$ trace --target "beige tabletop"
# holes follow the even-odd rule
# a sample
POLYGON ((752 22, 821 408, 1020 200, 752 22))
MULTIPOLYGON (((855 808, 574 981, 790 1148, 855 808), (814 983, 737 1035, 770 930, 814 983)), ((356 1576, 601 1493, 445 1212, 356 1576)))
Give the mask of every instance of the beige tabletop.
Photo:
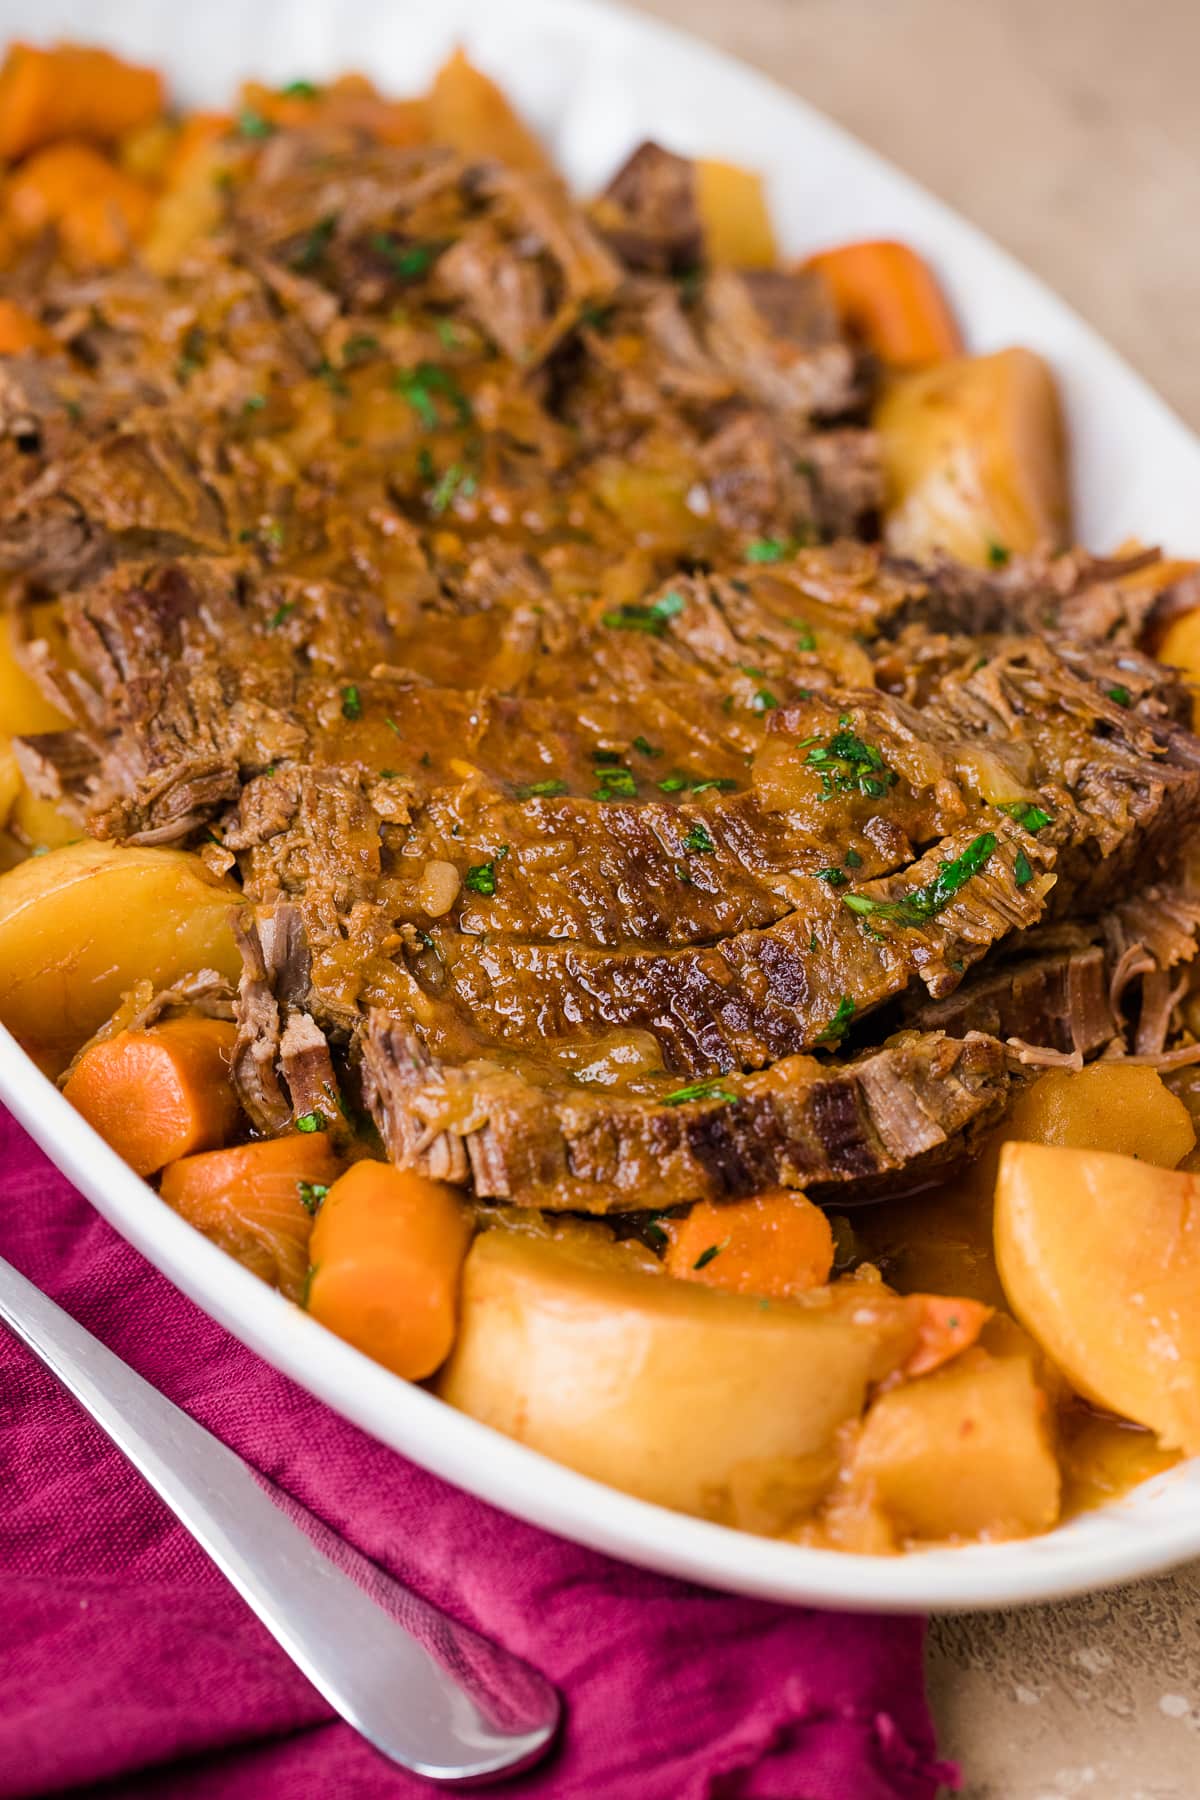
MULTIPOLYGON (((1029 264, 1097 326, 1194 426, 1200 427, 1200 178, 1200 0, 639 0, 644 9, 706 37, 785 82, 944 197, 1029 264)), ((964 1766, 966 1800, 1200 1800, 1200 1564, 1177 1575, 1057 1606, 933 1622, 930 1646, 931 1691, 945 1750, 964 1766)))

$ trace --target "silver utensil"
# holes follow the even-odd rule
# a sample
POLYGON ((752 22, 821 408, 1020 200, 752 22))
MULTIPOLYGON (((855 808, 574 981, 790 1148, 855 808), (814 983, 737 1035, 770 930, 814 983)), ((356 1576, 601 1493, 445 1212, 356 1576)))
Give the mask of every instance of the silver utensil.
POLYGON ((544 1753, 555 1733, 560 1706, 555 1690, 528 1665, 457 1623, 391 1579, 289 1499, 285 1513, 267 1485, 237 1455, 156 1390, 7 1263, 0 1258, 0 1319, 34 1352, 93 1417, 215 1562, 290 1657, 340 1716, 387 1758, 440 1784, 479 1781, 524 1769, 544 1753))

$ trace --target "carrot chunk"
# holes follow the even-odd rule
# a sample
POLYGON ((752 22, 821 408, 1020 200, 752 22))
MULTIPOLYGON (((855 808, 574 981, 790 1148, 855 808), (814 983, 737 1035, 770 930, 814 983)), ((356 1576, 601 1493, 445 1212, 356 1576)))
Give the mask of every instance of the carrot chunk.
POLYGON ((742 1201, 720 1204, 699 1201, 686 1218, 667 1223, 669 1243, 663 1262, 670 1275, 741 1293, 784 1298, 823 1284, 828 1279, 833 1262, 833 1237, 826 1215, 800 1192, 780 1189, 742 1201))
POLYGON ((162 113, 165 101, 162 78, 155 70, 131 64, 104 50, 66 44, 48 50, 19 43, 11 44, 0 71, 0 158, 11 160, 51 142, 68 137, 110 143, 162 113))
POLYGON ((927 1374, 950 1360, 975 1342, 994 1309, 974 1299, 927 1294, 909 1296, 920 1303, 917 1346, 906 1362, 902 1373, 911 1377, 927 1374))
POLYGON ((489 77, 471 64, 461 49, 457 49, 436 74, 428 99, 430 134, 434 142, 447 143, 466 157, 494 159, 524 171, 549 172, 552 166, 538 138, 517 114, 503 92, 489 77))
POLYGON ((29 351, 50 352, 57 348, 56 341, 34 316, 11 300, 0 298, 0 355, 14 355, 29 351))
POLYGON ((461 1270, 471 1236, 471 1219, 455 1188, 382 1163, 363 1161, 357 1163, 334 1184, 318 1215, 310 1247, 312 1267, 307 1310, 331 1330, 401 1376, 415 1380, 431 1375, 447 1357, 454 1341, 461 1270))
POLYGON ((886 363, 898 367, 918 367, 962 353, 963 344, 959 330, 935 276, 923 259, 901 242, 864 241, 835 248, 809 257, 803 267, 816 271, 826 280, 846 329, 859 337, 886 363))
POLYGON ((324 1134, 295 1134, 187 1157, 168 1166, 162 1176, 160 1196, 201 1232, 251 1270, 296 1301, 305 1290, 313 1213, 339 1174, 342 1165, 324 1134))
POLYGON ((62 141, 34 154, 11 176, 4 194, 9 225, 18 239, 32 239, 49 229, 56 228, 65 258, 78 268, 108 267, 124 259, 149 226, 154 202, 150 190, 88 144, 62 141))
POLYGON ((236 1033, 234 1025, 219 1020, 181 1018, 141 1031, 125 1031, 86 1050, 64 1087, 65 1096, 137 1173, 145 1176, 186 1155, 219 1147, 233 1132, 240 1112, 228 1072, 236 1033))

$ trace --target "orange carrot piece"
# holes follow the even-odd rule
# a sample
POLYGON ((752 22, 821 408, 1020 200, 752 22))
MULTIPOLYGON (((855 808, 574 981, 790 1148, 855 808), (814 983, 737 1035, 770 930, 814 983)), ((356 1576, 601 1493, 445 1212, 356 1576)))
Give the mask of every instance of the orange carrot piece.
POLYGON ((918 1345, 903 1367, 903 1374, 912 1377, 929 1373, 975 1343, 994 1309, 974 1299, 928 1294, 909 1296, 921 1304, 918 1345))
POLYGON ((308 1311, 332 1331, 396 1373, 414 1381, 432 1374, 448 1356, 454 1339, 461 1268, 471 1237, 471 1218, 455 1188, 378 1162, 360 1161, 336 1182, 320 1210, 312 1236, 308 1311))
POLYGON ((53 335, 31 314, 12 300, 0 298, 0 355, 14 355, 29 351, 52 352, 58 347, 53 335))
POLYGON ((56 228, 66 259, 79 268, 111 266, 124 259, 150 223, 154 198, 146 186, 116 167, 109 158, 85 143, 63 142, 33 154, 10 178, 4 194, 8 220, 17 238, 34 239, 47 229, 56 228))
POLYGON ((687 1217, 666 1223, 669 1244, 663 1262, 670 1275, 741 1293, 784 1299, 827 1282, 833 1263, 833 1235, 826 1215, 800 1192, 778 1189, 741 1201, 722 1204, 698 1202, 687 1217))
POLYGON ((65 1096, 137 1173, 148 1176, 181 1157, 218 1148, 234 1133, 240 1110, 228 1072, 237 1030, 228 1022, 203 1018, 179 1018, 143 1031, 123 1031, 85 1051, 64 1087, 65 1096))
POLYGON ((513 108, 501 89, 469 61, 460 47, 438 70, 428 97, 430 128, 433 142, 448 144, 467 157, 499 160, 518 169, 548 173, 552 166, 542 144, 513 108))
POLYGON ((0 71, 0 158, 10 161, 56 140, 75 137, 108 144, 162 113, 165 102, 163 82, 156 70, 128 63, 105 50, 66 44, 47 50, 15 42, 10 46, 0 71))
POLYGON ((190 173, 194 159, 216 142, 234 131, 234 121, 228 113, 199 111, 190 114, 183 120, 167 152, 162 171, 162 183, 168 189, 177 186, 184 177, 190 173))
POLYGON ((163 1174, 159 1193, 169 1205, 224 1250, 293 1300, 300 1300, 305 1288, 313 1213, 339 1175, 341 1164, 324 1134, 295 1134, 190 1156, 169 1165, 163 1174))
POLYGON ((383 96, 365 76, 349 73, 328 84, 311 87, 303 82, 278 91, 256 82, 245 82, 240 93, 241 111, 257 116, 278 129, 301 129, 315 126, 338 128, 360 133, 396 148, 429 141, 429 109, 424 99, 395 100, 383 96))
POLYGON ((803 267, 824 276, 846 329, 860 338, 887 364, 898 367, 918 367, 960 354, 965 346, 937 279, 922 258, 901 242, 865 241, 831 249, 808 258, 803 267))

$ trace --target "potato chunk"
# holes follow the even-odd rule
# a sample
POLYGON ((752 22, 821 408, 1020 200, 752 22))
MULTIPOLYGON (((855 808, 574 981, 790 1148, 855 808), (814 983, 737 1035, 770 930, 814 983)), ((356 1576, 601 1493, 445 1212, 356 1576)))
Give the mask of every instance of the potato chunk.
POLYGON ((1000 566, 1011 556, 1044 545, 1060 547, 1070 534, 1064 430, 1056 388, 1047 365, 1031 351, 1015 348, 985 356, 960 358, 893 379, 878 407, 875 422, 880 435, 886 487, 886 537, 891 550, 924 560, 938 550, 975 566, 1000 566))
POLYGON ((614 1260, 565 1244, 491 1230, 475 1240, 464 1265, 458 1340, 436 1386, 444 1399, 494 1427, 577 1470, 647 1499, 703 1516, 726 1516, 731 1508, 729 1485, 734 1469, 769 1459, 811 1459, 831 1450, 838 1427, 861 1413, 868 1385, 898 1366, 916 1346, 919 1305, 855 1282, 824 1291, 810 1301, 765 1301, 620 1267, 614 1260))
POLYGON ((887 1518, 898 1539, 1012 1538, 1048 1529, 1059 1517, 1060 1473, 1050 1435, 1048 1402, 1035 1381, 1031 1361, 1025 1356, 999 1357, 975 1347, 933 1374, 891 1390, 876 1400, 867 1413, 854 1459, 852 1479, 887 1518))
POLYGON ((1200 1452, 1200 1176, 1156 1168, 1134 1157, 1010 1142, 1002 1151, 995 1209, 996 1254, 1003 1286, 1015 1314, 1080 1395, 1155 1431, 1163 1448, 1200 1452))
POLYGON ((164 987, 186 974, 209 967, 235 980, 241 963, 230 925, 232 907, 242 899, 238 887, 213 878, 196 857, 180 851, 150 848, 117 848, 87 840, 30 859, 0 876, 0 1022, 37 1053, 43 1067, 61 1069, 80 1045, 114 1012, 123 994, 144 978, 164 987))

